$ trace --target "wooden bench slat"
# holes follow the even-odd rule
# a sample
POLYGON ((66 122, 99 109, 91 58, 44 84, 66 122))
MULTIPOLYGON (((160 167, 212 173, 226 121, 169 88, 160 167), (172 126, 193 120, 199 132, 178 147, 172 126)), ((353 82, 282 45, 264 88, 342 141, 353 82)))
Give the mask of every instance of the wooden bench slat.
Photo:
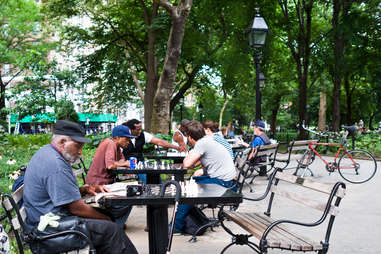
MULTIPOLYGON (((329 195, 331 192, 335 184, 323 183, 315 181, 310 179, 304 178, 298 177, 300 176, 295 176, 291 174, 283 172, 277 172, 276 177, 277 179, 285 181, 291 183, 296 183, 304 187, 317 191, 324 193, 329 195)), ((337 197, 343 198, 345 194, 345 190, 343 188, 339 188, 338 192, 336 194, 337 197)))
MULTIPOLYGON (((260 239, 266 227, 265 225, 257 224, 256 224, 252 221, 243 213, 235 212, 231 212, 226 216, 236 223, 249 232, 254 236, 259 239, 260 239)), ((280 247, 280 241, 275 238, 274 240, 274 235, 271 236, 270 235, 268 240, 272 241, 271 242, 273 247, 280 247)))
MULTIPOLYGON (((312 143, 316 143, 319 141, 317 140, 297 140, 299 141, 294 141, 292 145, 292 151, 308 150, 307 149, 309 148, 309 144, 312 143)), ((312 146, 315 147, 316 147, 316 145, 312 146)), ((290 141, 290 145, 291 147, 291 143, 290 141)))
POLYGON ((272 192, 281 196, 289 199, 309 207, 312 208, 316 209, 320 211, 324 211, 326 206, 326 202, 318 201, 319 200, 314 200, 305 195, 303 196, 298 193, 288 191, 284 190, 281 189, 276 186, 272 186, 271 189, 272 192))
MULTIPOLYGON (((302 250, 320 250, 322 249, 322 245, 321 244, 306 237, 302 236, 299 235, 291 231, 289 231, 285 225, 279 224, 281 225, 277 225, 277 229, 278 228, 285 231, 289 234, 293 235, 294 238, 300 240, 303 244, 302 250)), ((270 223, 274 222, 275 220, 267 216, 260 214, 256 213, 257 216, 262 218, 270 223)))
MULTIPOLYGON (((278 225, 272 229, 266 238, 268 246, 272 248, 280 248, 292 250, 299 250, 303 251, 320 250, 322 249, 322 245, 307 238, 301 236, 289 231, 284 225, 278 225)), ((231 211, 227 212, 224 211, 225 216, 229 218, 243 228, 249 232, 254 236, 259 239, 262 237, 263 233, 270 224, 275 221, 271 218, 257 213, 252 214, 236 212, 231 211)))
MULTIPOLYGON (((23 189, 24 185, 21 185, 12 195, 12 196, 15 202, 18 203, 23 197, 23 189)), ((9 211, 11 211, 13 208, 9 200, 10 199, 5 199, 3 203, 5 209, 9 211)))
MULTIPOLYGON (((17 230, 21 228, 21 226, 17 217, 17 215, 16 215, 12 218, 11 222, 15 230, 17 230)), ((23 220, 24 222, 26 218, 27 217, 25 209, 25 207, 22 207, 19 211, 21 216, 23 220)))
POLYGON ((80 169, 73 170, 74 176, 76 176, 77 178, 77 176, 85 173, 85 172, 84 168, 80 168, 80 169))
MULTIPOLYGON (((286 226, 281 224, 273 228, 270 232, 270 235, 274 230, 276 231, 280 234, 284 236, 286 240, 290 242, 290 249, 293 250, 302 250, 306 251, 309 250, 313 250, 313 244, 308 240, 307 240, 303 237, 297 235, 288 230, 286 226)), ((257 220, 262 220, 268 225, 269 225, 275 221, 275 220, 267 216, 256 213, 254 214, 257 218, 257 220)))

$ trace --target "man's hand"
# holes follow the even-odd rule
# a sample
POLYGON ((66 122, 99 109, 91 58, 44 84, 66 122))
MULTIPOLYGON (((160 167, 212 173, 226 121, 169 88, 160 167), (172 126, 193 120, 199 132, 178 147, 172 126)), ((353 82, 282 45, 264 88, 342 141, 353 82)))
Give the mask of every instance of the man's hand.
POLYGON ((102 192, 111 192, 110 190, 103 185, 85 185, 80 188, 80 191, 82 195, 88 193, 86 194, 94 195, 94 197, 97 193, 102 192))
POLYGON ((202 176, 204 174, 203 169, 199 169, 195 171, 193 175, 194 176, 202 176))
POLYGON ((179 146, 175 149, 179 152, 184 152, 188 151, 188 149, 185 144, 185 146, 180 146, 182 145, 179 146))

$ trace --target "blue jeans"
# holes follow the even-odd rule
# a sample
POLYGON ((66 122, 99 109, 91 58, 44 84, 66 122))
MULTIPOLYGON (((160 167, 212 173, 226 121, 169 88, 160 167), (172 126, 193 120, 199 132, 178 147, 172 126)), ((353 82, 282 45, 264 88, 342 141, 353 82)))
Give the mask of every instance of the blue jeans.
MULTIPOLYGON (((178 208, 175 221, 174 231, 177 232, 182 232, 182 230, 185 224, 185 219, 189 212, 193 206, 186 204, 182 204, 184 205, 179 205, 178 208)), ((196 176, 192 178, 195 179, 196 183, 199 184, 217 184, 227 188, 230 188, 234 186, 235 182, 233 181, 226 181, 216 178, 211 178, 208 176, 196 176)), ((238 190, 236 186, 231 190, 235 191, 238 190)))

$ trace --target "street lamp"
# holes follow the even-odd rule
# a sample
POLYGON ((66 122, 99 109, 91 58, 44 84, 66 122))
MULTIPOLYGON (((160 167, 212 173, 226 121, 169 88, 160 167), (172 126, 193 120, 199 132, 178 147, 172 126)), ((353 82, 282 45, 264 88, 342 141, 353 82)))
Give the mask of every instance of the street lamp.
POLYGON ((259 86, 260 88, 264 88, 265 87, 265 83, 266 79, 263 73, 261 71, 259 74, 259 86))
MULTIPOLYGON (((260 16, 259 12, 259 8, 256 8, 256 14, 255 16, 249 32, 249 42, 251 47, 260 49, 264 46, 266 38, 267 33, 269 29, 263 17, 260 16)), ((256 111, 255 115, 257 121, 261 119, 261 103, 260 80, 260 63, 261 51, 254 53, 254 59, 256 71, 256 111)), ((264 79, 264 75, 262 73, 263 77, 264 79)))

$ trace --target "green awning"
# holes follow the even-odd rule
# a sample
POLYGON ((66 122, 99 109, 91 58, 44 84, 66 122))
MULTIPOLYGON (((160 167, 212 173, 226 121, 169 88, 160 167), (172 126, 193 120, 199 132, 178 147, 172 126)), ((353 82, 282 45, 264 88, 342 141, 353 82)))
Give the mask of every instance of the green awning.
POLYGON ((89 122, 111 122, 115 123, 116 122, 118 118, 117 115, 111 114, 105 114, 87 113, 77 113, 81 122, 87 122, 87 119, 89 119, 89 122))
MULTIPOLYGON (((77 113, 79 117, 80 122, 85 122, 85 124, 89 118, 89 122, 99 122, 97 123, 106 122, 111 122, 115 123, 118 119, 117 115, 111 114, 106 114, 86 113, 77 113)), ((34 116, 28 115, 26 116, 20 120, 18 121, 21 123, 54 123, 56 120, 55 113, 39 113, 41 114, 33 115, 34 116)), ((15 124, 18 120, 18 114, 11 114, 11 123, 15 124)))
MULTIPOLYGON (((55 114, 53 113, 39 113, 41 114, 33 115, 34 116, 28 115, 26 116, 20 120, 18 121, 21 123, 54 123, 56 120, 55 114)), ((18 120, 18 114, 11 114, 11 123, 16 123, 18 120)))

